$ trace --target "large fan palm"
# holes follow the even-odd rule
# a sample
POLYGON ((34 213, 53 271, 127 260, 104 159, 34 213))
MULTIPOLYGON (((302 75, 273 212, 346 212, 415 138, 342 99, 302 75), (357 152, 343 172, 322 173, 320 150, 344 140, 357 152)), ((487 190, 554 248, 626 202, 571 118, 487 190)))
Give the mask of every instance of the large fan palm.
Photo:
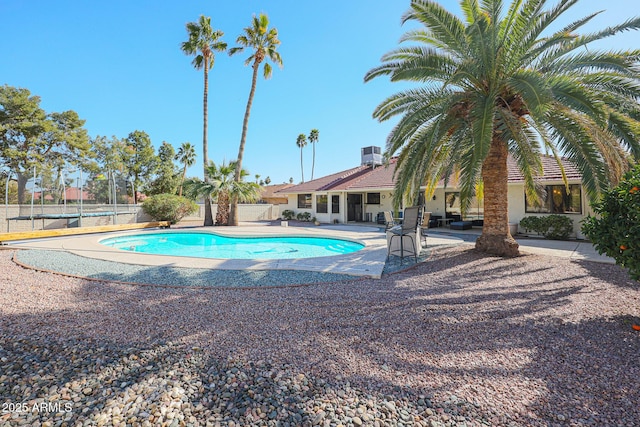
POLYGON ((179 190, 179 196, 182 196, 183 191, 183 187, 186 176, 187 168, 191 166, 195 163, 196 158, 195 147, 189 142, 183 142, 180 147, 174 159, 177 160, 183 165, 183 170, 181 182, 179 190))
POLYGON ((208 182, 192 179, 185 182, 185 188, 188 195, 193 198, 198 197, 208 197, 217 202, 216 225, 228 225, 230 217, 229 213, 230 199, 235 198, 242 202, 254 202, 260 199, 261 193, 261 186, 256 183, 243 181, 242 179, 250 174, 245 170, 241 170, 241 180, 236 182, 235 178, 236 162, 224 163, 218 166, 214 162, 210 162, 206 169, 206 173, 209 178, 208 182))
POLYGON ((505 12, 502 0, 461 0, 464 19, 460 19, 434 1, 413 0, 402 21, 416 21, 425 27, 404 34, 403 40, 418 43, 385 54, 383 64, 367 72, 365 81, 388 74, 392 81, 405 80, 424 83, 423 87, 405 91, 388 98, 375 109, 374 117, 382 121, 397 116, 401 118, 388 137, 386 156, 397 154, 395 203, 403 198, 412 200, 424 184, 429 195, 440 180, 456 176, 460 187, 463 212, 468 208, 477 183, 484 183, 484 226, 475 248, 497 255, 513 256, 518 254, 518 245, 509 233, 507 193, 507 157, 511 155, 524 177, 527 197, 538 200, 536 177, 542 173, 540 154, 543 150, 559 158, 564 156, 577 165, 583 177, 583 184, 592 200, 611 182, 615 181, 627 164, 627 152, 640 156, 640 129, 639 114, 640 84, 638 62, 640 51, 602 51, 587 44, 626 30, 639 29, 640 18, 631 19, 622 24, 581 36, 575 32, 598 13, 578 20, 551 34, 547 29, 578 0, 565 0, 545 11, 546 0, 514 0, 505 12))
MULTIPOLYGON (((274 28, 269 29, 269 21, 266 14, 261 14, 257 17, 253 16, 252 25, 244 28, 244 33, 239 36, 236 41, 240 46, 229 49, 229 54, 232 55, 241 52, 246 48, 252 49, 252 53, 245 61, 245 65, 251 64, 253 69, 251 89, 246 107, 243 123, 242 133, 239 148, 235 176, 236 181, 240 181, 241 176, 242 164, 248 128, 248 123, 252 104, 256 88, 257 80, 257 76, 260 64, 264 62, 263 71, 263 75, 266 80, 272 76, 272 68, 267 59, 282 68, 282 59, 277 49, 280 44, 278 37, 278 30, 274 28)), ((231 209, 231 218, 230 225, 238 225, 237 206, 237 200, 233 199, 231 209)))
MULTIPOLYGON (((208 76, 209 70, 213 68, 215 60, 214 51, 222 52, 226 50, 227 44, 221 40, 224 34, 222 31, 213 29, 211 25, 211 18, 201 15, 198 22, 190 22, 185 25, 188 33, 188 41, 181 43, 181 50, 186 54, 195 56, 192 63, 195 68, 204 70, 203 118, 203 151, 204 181, 209 180, 206 174, 207 166, 209 164, 208 155, 208 76)), ((207 226, 213 225, 213 221, 210 201, 208 197, 205 197, 205 216, 204 225, 207 226)))

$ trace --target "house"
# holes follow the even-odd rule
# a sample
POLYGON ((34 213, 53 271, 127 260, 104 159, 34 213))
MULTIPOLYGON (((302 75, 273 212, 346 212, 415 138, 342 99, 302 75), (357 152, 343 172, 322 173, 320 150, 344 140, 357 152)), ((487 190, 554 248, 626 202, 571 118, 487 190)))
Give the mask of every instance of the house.
POLYGON ((281 193, 275 194, 280 191, 293 186, 293 184, 286 183, 284 184, 280 184, 263 186, 262 189, 260 203, 273 204, 273 205, 286 204, 288 203, 288 199, 286 195, 281 193))
MULTIPOLYGON (((281 210, 289 209, 297 213, 308 212, 319 221, 324 223, 375 222, 383 211, 393 210, 392 202, 395 185, 393 175, 397 159, 392 158, 387 166, 383 164, 380 147, 366 147, 361 150, 361 164, 353 168, 280 190, 276 194, 287 195, 288 202, 280 205, 281 210)), ((547 197, 540 206, 533 205, 525 196, 524 178, 513 161, 509 159, 508 195, 509 211, 509 222, 517 225, 523 217, 533 215, 558 214, 570 216, 573 220, 575 235, 581 238, 580 221, 592 212, 581 184, 581 175, 575 166, 567 160, 563 160, 563 165, 569 185, 568 189, 564 184, 560 168, 553 157, 542 154, 541 159, 545 173, 537 179, 546 190, 547 197)), ((444 218, 455 218, 461 214, 459 199, 459 189, 450 182, 446 188, 442 182, 437 187, 431 199, 424 201, 425 209, 434 216, 444 218)), ((480 225, 483 217, 483 200, 473 200, 464 220, 476 220, 475 224, 480 225)))
MULTIPOLYGON (((81 197, 83 202, 87 202, 91 203, 95 202, 94 197, 87 190, 76 187, 65 187, 65 196, 59 200, 61 202, 66 199, 67 202, 72 203, 79 202, 81 197)), ((51 203, 54 199, 53 195, 49 192, 45 192, 44 198, 45 202, 51 203)), ((38 191, 34 193, 34 201, 39 201, 42 193, 38 191)))

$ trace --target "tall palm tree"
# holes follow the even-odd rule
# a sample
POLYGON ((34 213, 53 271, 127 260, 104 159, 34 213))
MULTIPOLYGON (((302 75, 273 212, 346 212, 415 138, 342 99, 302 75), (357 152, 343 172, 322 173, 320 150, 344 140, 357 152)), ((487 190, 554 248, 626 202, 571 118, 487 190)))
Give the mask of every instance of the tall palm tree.
POLYGON ((301 173, 302 177, 302 181, 304 184, 304 179, 303 158, 303 149, 307 144, 307 138, 305 134, 300 134, 297 138, 296 144, 298 148, 300 148, 301 173))
POLYGON ((308 140, 309 140, 309 142, 312 146, 312 164, 311 179, 312 181, 314 176, 315 158, 315 144, 318 142, 319 138, 319 131, 316 129, 312 129, 310 132, 308 140))
MULTIPOLYGON (((244 33, 239 36, 236 41, 240 46, 229 49, 229 54, 232 55, 241 52, 246 48, 252 49, 252 53, 245 61, 245 65, 251 64, 253 70, 251 87, 244 117, 242 132, 237 160, 235 177, 236 181, 240 181, 241 176, 242 164, 247 134, 249 117, 257 83, 257 75, 261 63, 264 62, 263 70, 263 75, 266 80, 272 76, 272 68, 269 62, 264 61, 267 59, 282 68, 283 63, 280 55, 277 49, 280 44, 278 37, 278 32, 276 28, 269 29, 269 21, 267 15, 262 13, 257 17, 253 15, 252 25, 244 28, 244 33)), ((230 225, 238 225, 237 208, 237 200, 233 199, 231 207, 231 218, 230 225)))
MULTIPOLYGON (((201 15, 198 22, 190 22, 186 24, 186 29, 188 33, 188 41, 181 43, 181 49, 186 55, 196 55, 191 64, 198 70, 204 69, 203 119, 203 154, 204 176, 205 183, 209 178, 206 174, 208 161, 208 76, 209 70, 213 68, 215 60, 214 52, 224 52, 227 48, 227 44, 221 40, 224 34, 222 31, 213 29, 211 25, 211 18, 201 15)), ((209 226, 213 225, 213 220, 210 199, 205 196, 205 214, 204 225, 209 226)))
POLYGON ((207 169, 208 182, 202 181, 195 179, 188 180, 185 184, 185 188, 188 195, 192 198, 206 196, 217 202, 216 225, 229 225, 229 221, 230 217, 229 213, 230 199, 235 198, 242 202, 254 202, 260 199, 261 193, 261 186, 256 183, 251 182, 247 182, 243 180, 249 174, 244 168, 241 172, 241 181, 235 181, 236 162, 233 161, 228 164, 224 163, 218 166, 214 162, 210 162, 207 169))
POLYGON ((183 165, 183 170, 181 182, 179 190, 179 196, 182 196, 183 191, 183 187, 186 176, 187 168, 191 166, 195 163, 196 158, 195 147, 189 142, 183 142, 180 147, 174 159, 178 161, 183 165))
POLYGON ((388 74, 392 81, 404 80, 425 83, 423 87, 404 91, 387 98, 372 113, 380 122, 401 115, 389 136, 385 155, 397 154, 395 204, 404 197, 410 201, 424 184, 429 197, 439 180, 459 174, 462 210, 468 209, 477 182, 484 183, 484 225, 482 234, 476 241, 476 249, 502 256, 518 255, 518 245, 508 231, 507 157, 512 156, 524 177, 527 197, 539 199, 536 178, 542 171, 540 156, 542 150, 553 153, 561 169, 560 157, 564 156, 579 167, 587 193, 593 201, 610 182, 615 182, 627 164, 627 152, 640 156, 640 124, 638 120, 640 92, 639 66, 640 50, 622 51, 603 51, 586 45, 625 30, 634 30, 640 27, 639 17, 584 36, 575 32, 599 13, 593 13, 552 33, 548 29, 579 0, 564 0, 545 11, 546 0, 514 0, 505 13, 502 0, 460 0, 464 19, 459 18, 434 1, 413 0, 402 21, 415 21, 425 27, 407 32, 402 40, 417 43, 412 46, 402 47, 383 56, 383 64, 366 73, 365 81, 388 74))

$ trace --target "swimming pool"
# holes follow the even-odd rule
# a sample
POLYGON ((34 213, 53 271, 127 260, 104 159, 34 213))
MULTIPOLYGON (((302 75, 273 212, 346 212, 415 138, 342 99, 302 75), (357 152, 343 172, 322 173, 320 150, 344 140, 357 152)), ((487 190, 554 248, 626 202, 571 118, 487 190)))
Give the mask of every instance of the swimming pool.
POLYGON ((100 244, 117 249, 141 253, 176 256, 224 259, 291 259, 320 257, 347 254, 363 249, 363 244, 347 240, 332 238, 280 236, 260 237, 237 237, 225 236, 209 233, 181 233, 164 232, 161 233, 140 234, 116 237, 100 240, 100 244))

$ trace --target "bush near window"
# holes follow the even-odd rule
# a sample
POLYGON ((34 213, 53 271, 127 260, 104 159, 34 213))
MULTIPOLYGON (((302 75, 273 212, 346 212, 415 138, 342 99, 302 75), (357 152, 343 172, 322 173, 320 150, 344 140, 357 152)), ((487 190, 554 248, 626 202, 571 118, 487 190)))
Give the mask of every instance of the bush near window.
POLYGON ((573 221, 572 219, 562 215, 549 215, 547 216, 531 216, 523 218, 520 222, 519 225, 526 230, 535 232, 543 236, 548 239, 563 240, 568 239, 573 230, 573 221))
POLYGON ((173 225, 186 216, 198 210, 198 205, 193 201, 187 198, 171 194, 159 194, 146 198, 142 204, 143 211, 157 221, 170 221, 173 225))
POLYGON ((635 280, 640 280, 640 165, 636 165, 634 169, 628 172, 616 187, 606 192, 600 202, 593 205, 593 209, 597 216, 589 216, 582 222, 582 231, 592 242, 599 253, 614 258, 617 264, 628 269, 630 276, 635 280))
POLYGON ((311 221, 311 215, 309 212, 306 212, 302 213, 298 213, 297 215, 297 219, 301 221, 311 221))
POLYGON ((292 220, 295 216, 295 215, 294 211, 290 210, 284 210, 282 213, 282 218, 285 220, 292 220))

